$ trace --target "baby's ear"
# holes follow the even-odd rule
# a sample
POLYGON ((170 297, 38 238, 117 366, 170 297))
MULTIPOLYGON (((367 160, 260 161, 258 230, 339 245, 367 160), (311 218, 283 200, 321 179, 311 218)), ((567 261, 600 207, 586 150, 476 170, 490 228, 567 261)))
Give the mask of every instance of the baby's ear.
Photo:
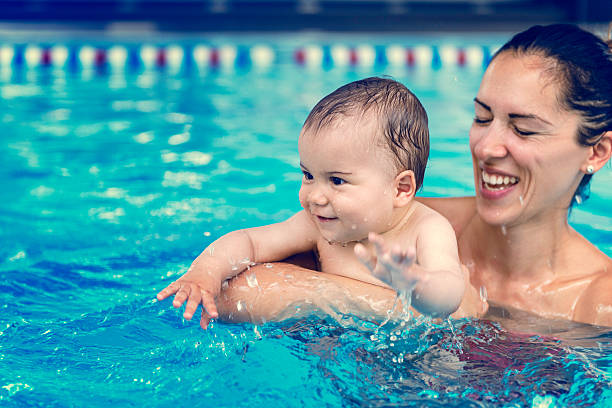
POLYGON ((403 207, 411 202, 416 192, 416 183, 415 179, 414 172, 410 170, 405 170, 398 174, 395 179, 395 192, 394 203, 396 207, 403 207))

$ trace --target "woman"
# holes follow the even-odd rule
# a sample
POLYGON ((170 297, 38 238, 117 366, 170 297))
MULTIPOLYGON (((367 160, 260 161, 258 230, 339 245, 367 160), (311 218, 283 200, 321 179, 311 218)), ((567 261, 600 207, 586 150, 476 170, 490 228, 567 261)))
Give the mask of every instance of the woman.
MULTIPOLYGON (((612 54, 608 45, 590 33, 569 25, 536 26, 516 35, 496 53, 485 73, 475 100, 475 117, 470 133, 476 193, 475 197, 421 199, 424 203, 440 212, 451 221, 457 236, 461 260, 469 272, 470 288, 462 305, 474 305, 479 289, 493 303, 528 311, 544 317, 560 318, 593 324, 612 326, 612 260, 569 226, 567 219, 573 201, 585 199, 591 177, 607 163, 612 153, 612 54)), ((220 296, 221 315, 233 320, 253 320, 280 319, 316 309, 330 314, 351 313, 362 317, 383 316, 394 305, 395 291, 336 276, 330 276, 288 264, 275 264, 253 268, 247 275, 236 278, 220 296)), ((486 309, 461 307, 458 315, 479 315, 486 309)), ((201 323, 205 328, 209 318, 203 311, 201 323)))

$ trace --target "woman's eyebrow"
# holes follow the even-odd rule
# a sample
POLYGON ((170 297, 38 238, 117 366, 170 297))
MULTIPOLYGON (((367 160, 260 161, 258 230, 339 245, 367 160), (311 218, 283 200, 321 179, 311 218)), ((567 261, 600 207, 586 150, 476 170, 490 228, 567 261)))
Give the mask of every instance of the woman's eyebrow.
MULTIPOLYGON (((507 116, 512 119, 534 119, 542 122, 552 126, 552 123, 536 115, 532 114, 527 114, 511 113, 507 116)), ((488 111, 491 111, 491 107, 486 104, 478 99, 476 96, 473 101, 478 104, 488 111)))
POLYGON ((552 126, 552 123, 551 123, 544 119, 536 115, 532 114, 522 114, 512 113, 508 115, 511 119, 534 119, 542 122, 552 126))
POLYGON ((485 109, 488 111, 491 111, 491 109, 488 105, 481 101, 476 97, 474 98, 474 102, 480 105, 485 109))

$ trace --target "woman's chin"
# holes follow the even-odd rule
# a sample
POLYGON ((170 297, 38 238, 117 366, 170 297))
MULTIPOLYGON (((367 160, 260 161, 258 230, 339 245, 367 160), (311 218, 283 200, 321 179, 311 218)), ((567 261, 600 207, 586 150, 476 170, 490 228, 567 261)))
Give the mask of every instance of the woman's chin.
POLYGON ((515 222, 519 214, 514 210, 507 206, 495 205, 491 204, 490 200, 482 199, 481 197, 477 197, 476 201, 477 211, 480 219, 490 226, 495 227, 505 227, 515 222))

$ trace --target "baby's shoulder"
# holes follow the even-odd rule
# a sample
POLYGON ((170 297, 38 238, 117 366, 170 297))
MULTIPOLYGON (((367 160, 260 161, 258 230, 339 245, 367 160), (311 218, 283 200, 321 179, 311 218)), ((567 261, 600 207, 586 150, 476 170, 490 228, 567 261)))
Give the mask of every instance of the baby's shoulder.
POLYGON ((449 227, 452 228, 449 220, 444 216, 440 213, 434 209, 424 204, 419 202, 414 202, 415 208, 413 213, 414 221, 413 225, 419 229, 426 229, 438 227, 445 228, 449 227))
POLYGON ((438 237, 443 235, 451 237, 456 240, 454 231, 452 226, 448 219, 438 212, 430 207, 418 202, 414 202, 415 206, 411 214, 411 220, 404 225, 404 233, 412 235, 417 239, 421 237, 438 237))

